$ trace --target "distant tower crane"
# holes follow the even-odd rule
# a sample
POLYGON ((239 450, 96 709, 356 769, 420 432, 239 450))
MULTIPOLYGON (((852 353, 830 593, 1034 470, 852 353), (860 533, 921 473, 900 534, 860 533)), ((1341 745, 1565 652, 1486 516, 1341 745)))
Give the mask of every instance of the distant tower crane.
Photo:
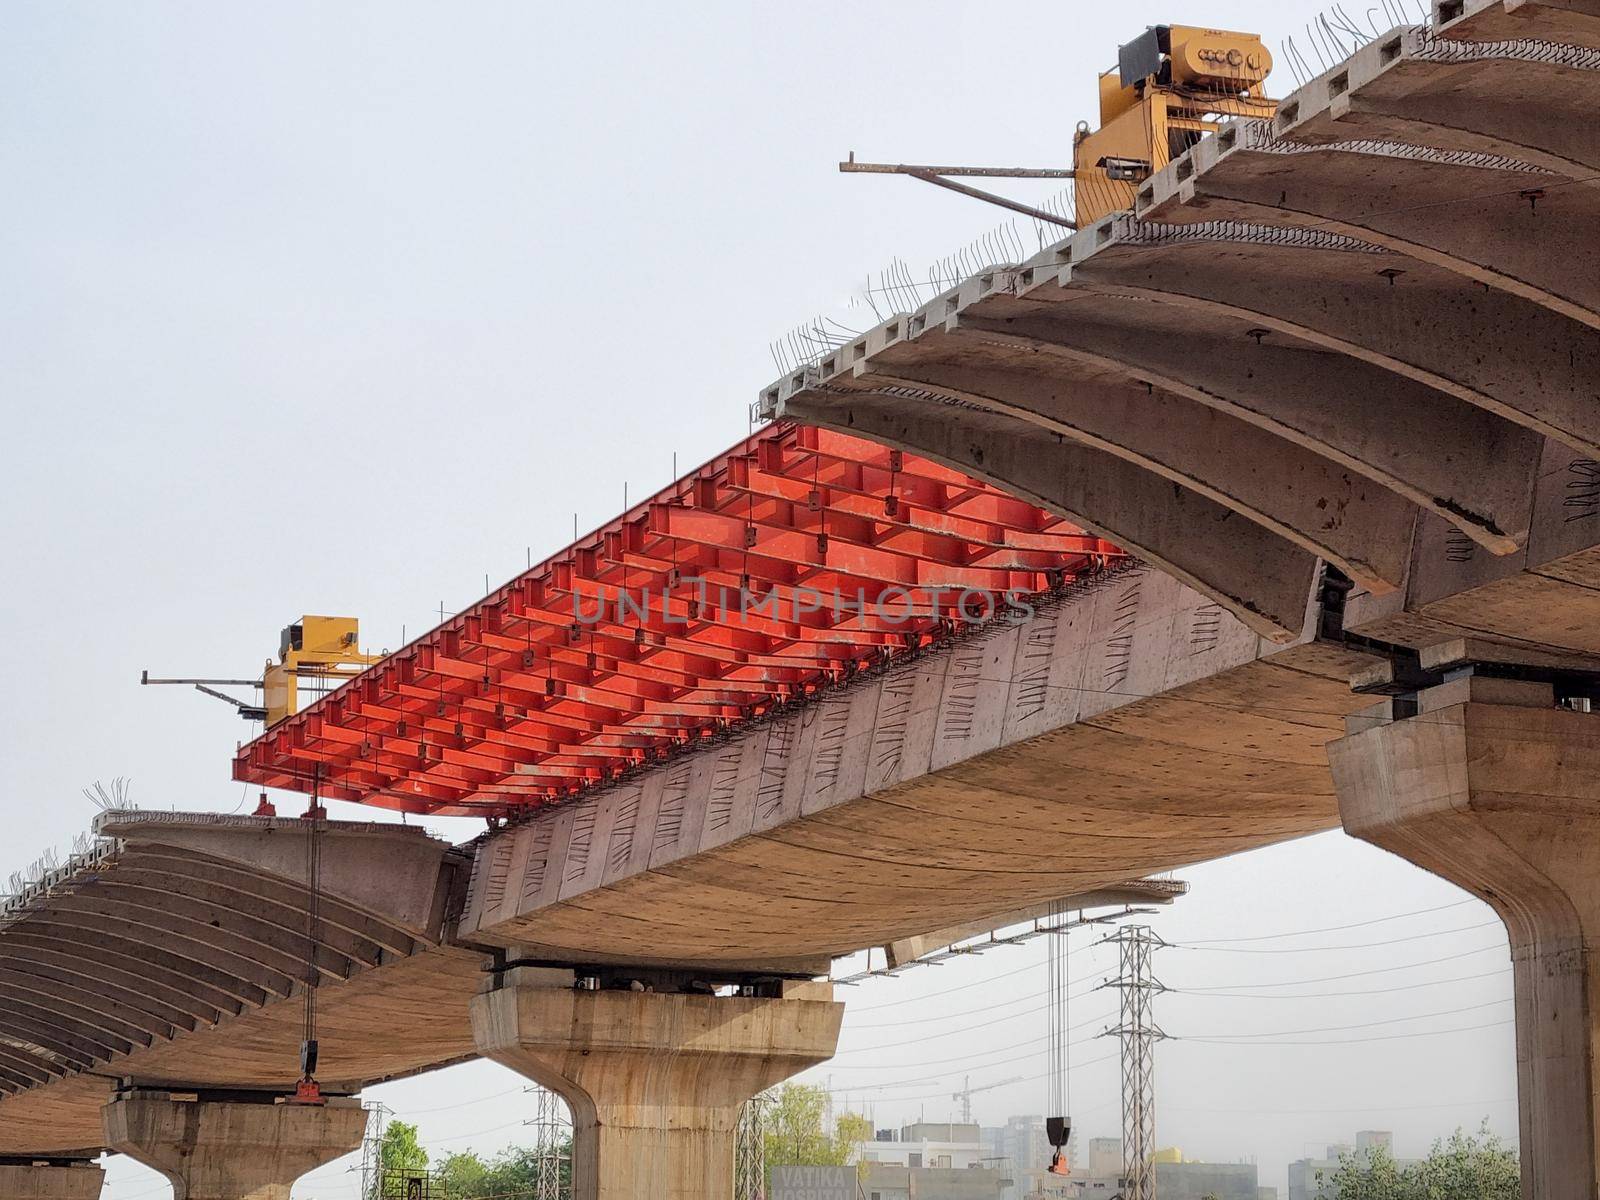
POLYGON ((972 1114, 971 1099, 973 1095, 1021 1081, 1023 1077, 1014 1077, 992 1083, 981 1085, 975 1088, 970 1085, 970 1076, 965 1076, 963 1089, 951 1095, 952 1100, 960 1100, 962 1104, 962 1120, 964 1124, 972 1124, 972 1114))

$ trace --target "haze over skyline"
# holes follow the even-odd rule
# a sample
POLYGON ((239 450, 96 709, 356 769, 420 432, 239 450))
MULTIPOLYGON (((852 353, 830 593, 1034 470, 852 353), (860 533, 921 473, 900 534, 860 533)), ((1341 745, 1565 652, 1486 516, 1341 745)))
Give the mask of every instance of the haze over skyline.
MULTIPOLYGON (((802 13, 716 1, 692 8, 526 4, 106 5, 21 1, 10 6, 0 58, 0 261, 11 284, 0 303, 0 393, 5 396, 6 657, 3 875, 82 831, 95 813, 79 789, 126 775, 136 803, 184 809, 248 809, 251 791, 229 781, 231 750, 252 731, 220 704, 183 690, 139 690, 138 673, 248 675, 276 646, 279 628, 306 611, 359 614, 368 645, 392 648, 539 557, 638 498, 746 433, 748 403, 776 372, 767 344, 819 311, 870 325, 871 310, 850 300, 897 256, 916 274, 995 227, 1003 213, 905 179, 839 177, 841 157, 1057 166, 1068 158, 1075 122, 1094 119, 1095 76, 1144 25, 1179 19, 1263 32, 1274 49, 1315 12, 1252 0, 1083 6, 925 4, 916 11, 825 2, 802 13)), ((1283 1164, 1366 1127, 1393 1128, 1402 1155, 1484 1117, 1513 1134, 1515 1092, 1504 934, 1488 910, 1439 880, 1337 833, 1180 871, 1193 893, 1150 923, 1173 944, 1157 968, 1174 993, 1159 1002, 1159 1141, 1211 1159, 1258 1157, 1264 1183, 1282 1185, 1283 1164)), ((839 1058, 811 1075, 885 1126, 950 1116, 961 1080, 1026 1079, 973 1098, 985 1124, 1044 1108, 1044 948, 1035 942, 853 989, 839 1058)), ((443 1151, 521 1141, 532 1106, 515 1075, 481 1062, 369 1090, 443 1151)), ((1089 990, 1074 1002, 1073 1115, 1085 1138, 1119 1131, 1113 1043, 1094 1039, 1114 997, 1089 990)), ((158 1177, 120 1158, 109 1168, 108 1200, 162 1195, 158 1177)), ((345 1163, 301 1181, 297 1196, 352 1196, 345 1163)), ((1103 977, 1112 959, 1079 935, 1074 991, 1103 977)), ((458 841, 482 824, 449 819, 428 826, 458 841)), ((1277 92, 1293 86, 1280 53, 1277 92)))

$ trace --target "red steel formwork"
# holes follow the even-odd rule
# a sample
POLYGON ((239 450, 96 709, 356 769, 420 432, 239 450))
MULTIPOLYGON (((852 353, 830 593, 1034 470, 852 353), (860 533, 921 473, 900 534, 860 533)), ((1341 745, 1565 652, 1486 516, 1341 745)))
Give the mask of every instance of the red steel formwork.
POLYGON ((236 780, 413 812, 497 817, 568 798, 928 645, 969 621, 995 615, 1006 601, 1047 592, 1122 556, 1118 548, 1031 504, 942 465, 842 434, 782 423, 763 430, 497 590, 242 748, 235 759, 236 780))

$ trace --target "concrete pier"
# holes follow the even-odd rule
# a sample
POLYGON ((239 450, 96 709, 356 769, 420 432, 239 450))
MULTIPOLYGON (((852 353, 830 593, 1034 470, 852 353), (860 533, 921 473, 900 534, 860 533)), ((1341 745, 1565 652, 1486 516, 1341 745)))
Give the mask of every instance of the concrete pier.
POLYGON ((1328 747, 1345 829, 1466 888, 1495 907, 1509 931, 1514 969, 1523 1195, 1541 1200, 1590 1200, 1600 1192, 1596 1092, 1597 941, 1600 937, 1600 715, 1559 706, 1551 684, 1471 676, 1416 693, 1416 715, 1396 720, 1391 700, 1367 716, 1351 718, 1352 734, 1328 747))
POLYGON ((288 1200, 293 1182, 314 1169, 360 1147, 368 1116, 357 1101, 337 1099, 320 1106, 173 1098, 182 1093, 138 1092, 118 1097, 104 1108, 106 1146, 160 1172, 173 1184, 174 1200, 288 1200))
POLYGON ((89 1161, 27 1160, 0 1157, 0 1200, 97 1200, 102 1190, 104 1171, 89 1161))
POLYGON ((741 1105, 758 1092, 833 1056, 845 1006, 832 1001, 830 984, 782 983, 780 995, 767 998, 622 990, 578 991, 572 972, 516 968, 492 980, 491 989, 473 999, 472 1018, 480 1053, 563 1095, 573 1112, 573 1200, 732 1200, 734 1185, 735 1130, 741 1105))

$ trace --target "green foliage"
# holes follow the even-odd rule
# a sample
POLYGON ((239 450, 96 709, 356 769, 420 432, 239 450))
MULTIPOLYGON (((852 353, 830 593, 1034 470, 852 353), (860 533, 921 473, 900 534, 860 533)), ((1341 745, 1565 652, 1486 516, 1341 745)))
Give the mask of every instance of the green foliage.
POLYGON ((1457 1131, 1446 1141, 1435 1143, 1427 1159, 1402 1169, 1387 1150, 1379 1147, 1362 1156, 1344 1155, 1336 1172, 1323 1185, 1324 1193, 1336 1200, 1519 1200, 1521 1193, 1520 1171, 1516 1152, 1490 1131, 1486 1120, 1476 1136, 1457 1131))
POLYGON ((1411 1189, 1390 1151, 1379 1145, 1360 1157, 1348 1152, 1341 1156, 1339 1167, 1323 1188, 1323 1193, 1338 1200, 1411 1200, 1420 1194, 1411 1189))
POLYGON ((861 1114, 847 1113, 839 1118, 832 1133, 824 1128, 826 1093, 822 1088, 790 1083, 782 1086, 767 1114, 766 1139, 766 1162, 768 1167, 795 1165, 841 1166, 850 1164, 858 1143, 871 1138, 871 1122, 861 1114))
POLYGON ((385 1127, 379 1150, 381 1173, 377 1186, 382 1200, 398 1200, 406 1195, 406 1178, 426 1174, 429 1164, 429 1156, 418 1140, 417 1125, 392 1119, 385 1127))
MULTIPOLYGON (((845 1112, 838 1117, 835 1123, 833 1139, 835 1145, 845 1147, 848 1161, 848 1155, 854 1154, 861 1143, 871 1141, 874 1133, 873 1122, 863 1113, 845 1112)), ((858 1176, 864 1180, 870 1165, 863 1159, 857 1162, 858 1176)))
MULTIPOLYGON (((537 1152, 532 1147, 510 1147, 487 1160, 470 1150, 453 1153, 441 1161, 435 1172, 435 1193, 451 1200, 481 1200, 488 1197, 503 1197, 519 1194, 532 1195, 536 1190, 538 1171, 537 1152)), ((570 1190, 570 1140, 562 1152, 561 1177, 563 1190, 570 1190)))
POLYGON ((435 1177, 439 1190, 447 1197, 483 1197, 493 1193, 487 1182, 489 1166, 475 1151, 467 1150, 449 1154, 437 1165, 435 1177))
POLYGON ((418 1129, 416 1125, 392 1119, 385 1127, 380 1149, 380 1161, 384 1171, 419 1173, 426 1172, 429 1164, 429 1154, 418 1142, 418 1129))

